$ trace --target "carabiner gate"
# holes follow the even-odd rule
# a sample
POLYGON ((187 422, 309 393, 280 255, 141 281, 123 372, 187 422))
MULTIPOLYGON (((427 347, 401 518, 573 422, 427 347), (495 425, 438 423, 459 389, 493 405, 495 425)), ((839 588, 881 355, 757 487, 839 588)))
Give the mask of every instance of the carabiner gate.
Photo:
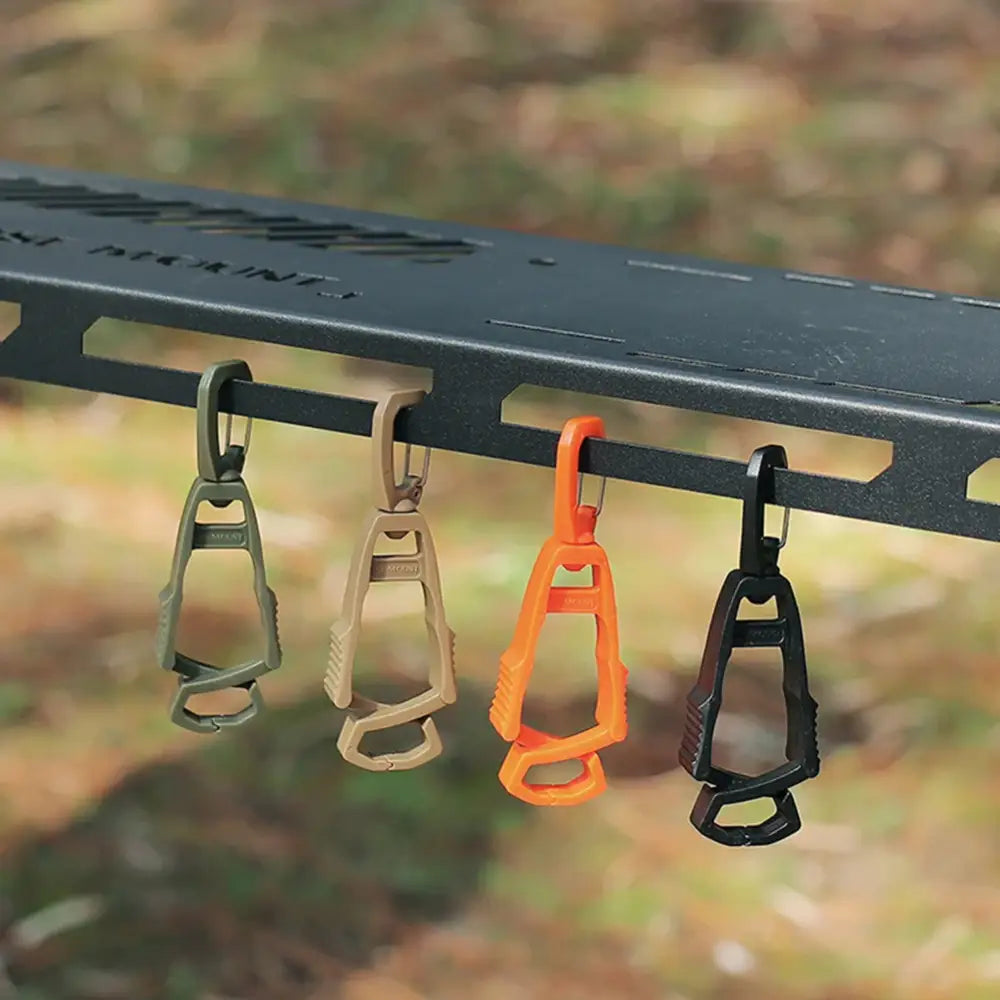
POLYGON ((372 472, 375 506, 364 526, 352 558, 340 618, 332 625, 329 662, 323 689, 337 707, 349 710, 336 746, 346 761, 370 771, 409 770, 437 758, 443 748, 432 714, 457 700, 454 660, 454 635, 446 620, 436 552, 427 522, 417 508, 427 476, 430 454, 427 450, 420 477, 409 473, 409 447, 403 478, 397 482, 393 452, 395 419, 400 409, 417 404, 426 396, 423 390, 398 390, 387 395, 375 408, 372 426, 373 458, 372 472), (372 582, 411 581, 422 584, 425 606, 425 621, 431 648, 428 690, 396 705, 370 699, 353 691, 353 677, 366 594, 372 582), (370 755, 361 750, 361 742, 367 734, 413 722, 420 723, 424 741, 408 751, 370 755), (417 546, 415 554, 375 555, 375 546, 382 535, 398 540, 412 533, 417 546))
POLYGON ((179 726, 198 733, 212 733, 250 721, 264 705, 255 679, 281 666, 281 651, 278 633, 276 595, 267 585, 260 531, 253 502, 241 474, 247 447, 227 444, 224 455, 218 449, 218 395, 220 386, 228 379, 252 380, 252 373, 244 360, 214 363, 207 368, 199 384, 197 412, 198 475, 191 486, 180 521, 169 582, 159 594, 160 610, 156 646, 160 667, 180 674, 178 691, 171 707, 171 719, 179 726), (192 552, 199 549, 218 550, 246 549, 254 566, 254 589, 266 640, 262 657, 230 668, 219 668, 176 651, 176 637, 183 597, 184 578, 192 552), (239 687, 249 692, 250 704, 236 713, 203 715, 191 711, 186 704, 193 695, 239 687), (223 509, 235 501, 243 504, 244 520, 234 523, 200 523, 196 517, 202 501, 223 509))
POLYGON ((488 717, 500 736, 512 744, 498 776, 509 794, 534 805, 576 805, 596 796, 606 788, 606 781, 598 751, 624 739, 627 732, 626 697, 627 669, 620 660, 617 615, 613 581, 607 554, 594 539, 598 507, 579 504, 579 454, 586 437, 604 437, 604 423, 599 417, 577 417, 566 422, 558 444, 555 479, 554 531, 541 548, 527 585, 512 644, 501 657, 498 683, 488 717), (547 613, 578 613, 594 615, 597 630, 596 647, 598 690, 594 726, 578 734, 558 738, 523 724, 523 703, 533 668, 538 639, 547 613), (531 766, 578 760, 584 771, 565 784, 534 784, 524 780, 531 766), (560 565, 575 572, 589 566, 592 570, 591 586, 553 587, 553 579, 560 565))
POLYGON ((679 752, 679 762, 696 779, 706 782, 691 813, 691 822, 705 837, 729 846, 771 845, 793 834, 801 827, 801 819, 789 788, 819 773, 820 764, 817 739, 817 705, 809 691, 801 618, 790 582, 780 572, 776 558, 783 541, 763 534, 765 501, 773 497, 774 468, 788 468, 783 447, 772 445, 756 449, 749 460, 745 487, 739 567, 728 574, 717 599, 696 684, 688 695, 686 726, 679 752), (722 702, 726 667, 735 648, 779 647, 783 665, 783 686, 787 717, 786 763, 756 777, 726 770, 711 764, 715 728, 722 702), (774 816, 756 825, 724 826, 715 821, 723 806, 768 797, 776 804, 774 816), (737 618, 742 599, 762 605, 774 597, 778 616, 769 620, 741 620, 737 618))

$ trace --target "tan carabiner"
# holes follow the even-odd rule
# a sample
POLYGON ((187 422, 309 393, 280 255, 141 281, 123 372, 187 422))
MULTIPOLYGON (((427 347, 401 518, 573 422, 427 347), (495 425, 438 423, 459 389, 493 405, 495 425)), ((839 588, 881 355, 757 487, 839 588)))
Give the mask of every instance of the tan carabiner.
POLYGON ((417 507, 427 476, 429 453, 425 456, 422 474, 418 477, 409 474, 409 450, 403 479, 397 480, 393 452, 393 424, 400 409, 417 404, 425 395, 424 390, 400 390, 390 393, 376 407, 372 422, 374 509, 366 520, 352 558, 340 617, 331 628, 330 656, 323 687, 335 705, 349 712, 336 745, 345 760, 370 771, 409 770, 439 757, 443 747, 432 714, 455 701, 457 696, 454 662, 454 634, 447 623, 435 548, 427 522, 417 507), (431 651, 427 691, 397 704, 381 702, 354 692, 354 672, 365 598, 371 583, 411 581, 419 583, 423 589, 426 624, 431 651), (424 741, 407 751, 370 755, 361 750, 361 742, 367 734, 413 722, 420 723, 424 741), (398 540, 413 533, 417 550, 411 554, 375 555, 375 546, 382 535, 398 540))

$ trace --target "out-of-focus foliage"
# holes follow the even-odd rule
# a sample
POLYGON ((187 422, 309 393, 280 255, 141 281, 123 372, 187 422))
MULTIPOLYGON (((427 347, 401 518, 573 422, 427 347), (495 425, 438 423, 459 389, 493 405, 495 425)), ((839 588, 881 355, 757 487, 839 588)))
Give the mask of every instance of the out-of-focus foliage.
MULTIPOLYGON (((165 722, 171 680, 155 667, 151 639, 183 496, 195 468, 191 412, 61 390, 31 389, 0 413, 0 964, 25 998, 250 998, 645 1000, 993 1000, 1000 990, 1000 755, 995 554, 989 545, 796 513, 782 564, 800 596, 824 734, 824 771, 798 795, 806 828, 776 849, 734 853, 699 840, 686 821, 697 788, 675 765, 684 696, 694 674, 716 590, 735 557, 738 506, 730 501, 611 483, 599 531, 615 566, 624 648, 633 686, 630 741, 607 756, 613 789, 580 810, 530 810, 502 794, 494 775, 503 751, 485 717, 492 683, 536 548, 548 528, 549 471, 437 454, 423 506, 435 530, 462 675, 460 704, 442 715, 449 755, 417 773, 373 776, 343 766, 334 746, 339 718, 321 692, 327 629, 337 610, 354 531, 367 506, 366 442, 294 428, 256 426, 246 476, 260 509, 271 581, 279 595, 286 666, 266 680, 267 717, 208 745, 165 722)), ((985 0, 328 0, 4 0, 0 14, 0 157, 101 170, 971 292, 1000 291, 1000 6, 985 0)), ((796 468, 869 479, 890 459, 882 443, 530 391, 510 401, 507 418, 553 427, 585 407, 605 414, 613 436, 739 458, 772 439, 785 444, 796 468)), ((236 341, 105 324, 93 337, 114 354, 194 370, 216 357, 245 356, 260 379, 375 397, 386 372, 236 341)), ((247 564, 215 558, 194 566, 181 632, 194 655, 241 658, 256 636, 247 564)), ((591 706, 590 634, 554 628, 544 638, 531 716, 557 731, 581 723, 591 706)), ((417 595, 392 588, 370 601, 365 666, 396 689, 412 689, 421 668, 417 595)), ((766 758, 780 749, 777 676, 772 663, 740 663, 726 706, 732 753, 766 758)), ((979 489, 1000 499, 990 469, 979 489)))

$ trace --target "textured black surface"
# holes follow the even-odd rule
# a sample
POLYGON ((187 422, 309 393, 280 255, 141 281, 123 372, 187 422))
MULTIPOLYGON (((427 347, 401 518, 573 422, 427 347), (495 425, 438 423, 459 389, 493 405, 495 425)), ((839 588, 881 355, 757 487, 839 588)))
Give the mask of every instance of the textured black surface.
MULTIPOLYGON (((433 393, 397 424, 402 439, 445 449, 544 465, 554 464, 555 433, 500 422, 504 397, 526 383, 893 441, 893 465, 867 484, 795 472, 775 472, 776 500, 788 506, 975 537, 1000 537, 1000 507, 966 500, 966 476, 1000 451, 1000 415, 984 407, 1000 398, 994 373, 1000 335, 1000 302, 453 224, 0 162, 0 298, 22 303, 22 324, 0 347, 0 375, 193 406, 198 374, 83 355, 82 335, 101 316, 422 366, 434 370, 433 393)), ((599 440, 585 445, 581 466, 589 472, 720 495, 740 496, 744 466, 737 462, 599 440)), ((370 431, 372 403, 263 384, 234 383, 222 395, 223 406, 239 414, 360 434, 370 431)))

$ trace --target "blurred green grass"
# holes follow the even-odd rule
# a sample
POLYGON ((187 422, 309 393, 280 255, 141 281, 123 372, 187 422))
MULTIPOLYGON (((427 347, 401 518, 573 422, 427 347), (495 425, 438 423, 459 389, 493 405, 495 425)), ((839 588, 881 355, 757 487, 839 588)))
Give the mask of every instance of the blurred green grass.
MULTIPOLYGON (((259 507, 272 585, 279 592, 286 665, 265 680, 269 713, 249 732, 206 744, 169 726, 165 711, 172 681, 154 668, 151 640, 181 504, 195 466, 191 412, 33 385, 0 422, 0 590, 3 600, 0 898, 15 921, 83 891, 107 896, 108 914, 33 947, 11 947, 13 975, 34 996, 383 998, 509 996, 813 1000, 993 998, 1000 978, 1000 796, 995 606, 1000 595, 987 544, 796 513, 783 563, 802 604, 812 670, 828 697, 855 706, 868 735, 829 754, 820 777, 797 795, 806 826, 794 840, 766 852, 725 852, 698 839, 686 821, 697 787, 673 769, 671 721, 634 722, 630 753, 662 758, 661 774, 617 781, 603 798, 576 811, 533 811, 501 794, 494 776, 503 748, 490 732, 484 709, 535 552, 547 529, 551 472, 462 456, 436 455, 424 508, 435 531, 462 670, 462 701, 442 716, 451 747, 445 761, 409 775, 369 775, 343 766, 333 745, 338 719, 319 690, 329 623, 336 614, 354 533, 368 503, 365 441, 275 425, 256 426, 246 476, 259 507)), ((16 1, 0 37, 0 156, 374 208, 985 294, 996 293, 999 15, 988 3, 803 0, 795 4, 537 0, 192 3, 175 0, 16 1)), ((697 664, 715 592, 735 555, 738 504, 613 482, 600 528, 616 572, 624 655, 637 685, 662 684, 681 697, 697 664)), ((767 439, 784 443, 798 468, 867 479, 886 457, 877 443, 529 390, 508 402, 504 418, 554 427, 582 406, 605 415, 612 436, 741 458, 767 439)), ((193 370, 222 355, 247 357, 259 379, 369 397, 386 383, 382 371, 238 341, 106 324, 88 347, 193 370)), ((247 566, 223 561, 197 574, 189 636, 214 654, 238 656, 254 633, 247 566)), ((366 639, 365 679, 411 683, 419 668, 415 599, 389 598, 404 618, 379 620, 366 639)), ((594 689, 582 635, 541 664, 538 680, 558 704, 594 689)), ((1000 472, 987 469, 980 488, 1000 498, 1000 472)))

